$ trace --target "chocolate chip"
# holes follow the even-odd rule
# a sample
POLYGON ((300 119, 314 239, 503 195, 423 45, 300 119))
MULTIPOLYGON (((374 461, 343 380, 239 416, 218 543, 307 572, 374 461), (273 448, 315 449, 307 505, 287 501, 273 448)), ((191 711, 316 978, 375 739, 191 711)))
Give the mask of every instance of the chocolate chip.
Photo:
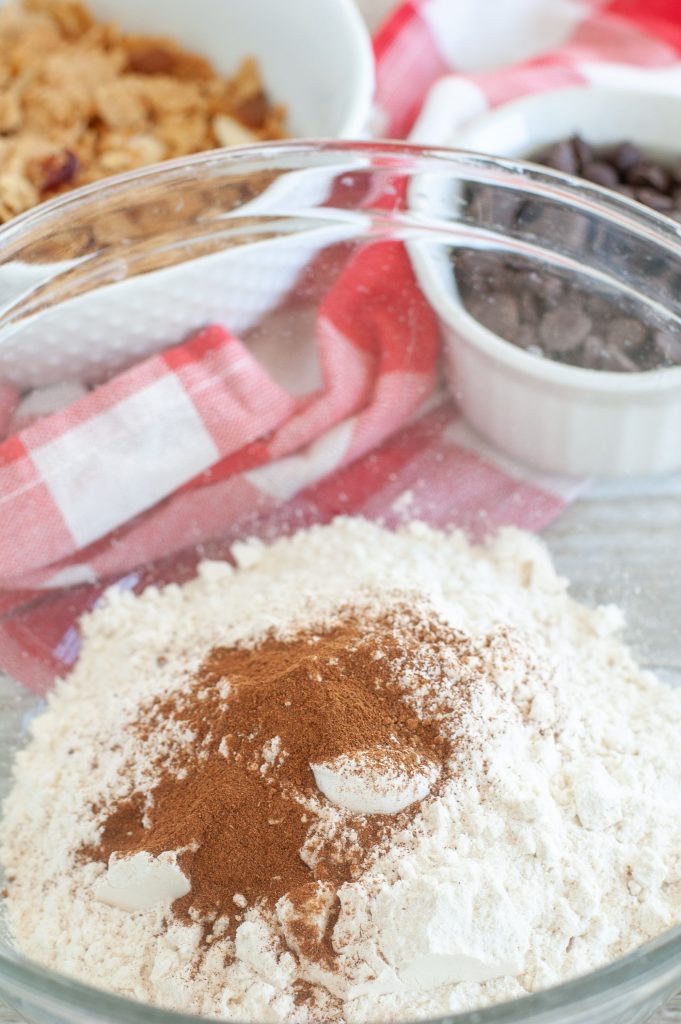
POLYGON ((614 190, 629 198, 636 198, 636 189, 632 186, 625 184, 620 183, 616 186, 614 190))
POLYGON ((672 197, 648 187, 641 187, 636 189, 635 194, 636 199, 640 202, 659 212, 666 212, 674 208, 675 203, 672 197))
POLYGON ((481 297, 475 302, 475 317, 490 330, 504 338, 512 340, 518 329, 520 320, 518 302, 514 294, 502 292, 481 297))
POLYGON ((584 165, 582 171, 582 177, 604 187, 613 188, 619 184, 619 179, 616 170, 609 164, 602 161, 596 161, 584 165))
POLYGON ((456 265, 458 274, 470 290, 480 293, 491 291, 503 291, 508 285, 508 274, 502 260, 497 256, 479 252, 462 251, 457 257, 456 265))
POLYGON ((645 158, 643 154, 639 148, 630 142, 624 141, 615 147, 608 157, 620 175, 624 175, 632 167, 643 162, 645 158))
POLYGON ((648 186, 661 192, 665 192, 671 187, 671 179, 670 175, 665 168, 650 161, 643 161, 633 166, 626 172, 625 176, 627 183, 637 187, 648 186))
POLYGON ((538 298, 531 289, 521 290, 519 297, 519 303, 520 315, 523 322, 532 326, 535 335, 534 325, 538 322, 540 314, 538 298))
POLYGON ((671 166, 670 171, 671 176, 674 182, 681 184, 681 159, 677 159, 671 166))
POLYGON ((532 225, 534 235, 540 237, 544 243, 550 243, 561 247, 578 248, 586 246, 588 240, 590 224, 588 217, 570 210, 547 206, 535 220, 532 225))
MULTIPOLYGON (((659 333, 659 345, 651 328, 621 296, 613 293, 586 291, 579 281, 566 279, 559 270, 547 267, 524 256, 498 252, 461 249, 451 253, 460 295, 469 313, 494 333, 528 352, 571 365, 613 372, 638 372, 681 363, 681 332, 659 333), (490 282, 501 283, 501 287, 493 287, 490 282)), ((657 268, 646 265, 644 272, 651 276, 657 268)), ((669 285, 667 270, 665 288, 669 285)))
POLYGON ((539 338, 549 351, 553 353, 559 353, 568 352, 576 348, 585 340, 592 328, 592 320, 587 314, 569 302, 563 302, 558 307, 544 314, 540 322, 539 331, 539 338))
POLYGON ((570 140, 562 140, 550 146, 537 157, 537 160, 544 165, 567 174, 579 174, 579 161, 573 145, 570 140))
POLYGON ((546 273, 541 280, 541 295, 547 305, 554 306, 559 302, 563 295, 565 290, 564 282, 557 276, 546 273))
POLYGON ((647 333, 645 326, 638 320, 632 317, 617 317, 609 322, 605 331, 606 341, 613 346, 628 352, 642 345, 646 339, 647 333))
POLYGON ((585 295, 584 302, 585 311, 594 318, 598 318, 602 320, 607 320, 612 316, 613 302, 598 294, 585 295))
POLYGON ((584 167, 593 161, 594 157, 593 149, 580 135, 575 135, 571 140, 572 146, 580 168, 582 172, 584 167))
POLYGON ((508 229, 512 227, 521 204, 514 192, 505 192, 482 186, 477 186, 469 191, 467 216, 477 224, 491 226, 504 229, 508 229))

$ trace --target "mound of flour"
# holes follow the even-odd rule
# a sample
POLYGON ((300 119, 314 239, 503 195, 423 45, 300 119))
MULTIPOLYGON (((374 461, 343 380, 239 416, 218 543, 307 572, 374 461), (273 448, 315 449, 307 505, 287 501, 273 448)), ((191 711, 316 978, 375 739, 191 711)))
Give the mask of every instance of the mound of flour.
POLYGON ((621 616, 615 608, 586 609, 572 600, 537 538, 507 529, 481 547, 471 546, 461 533, 445 534, 416 523, 393 533, 359 519, 341 519, 268 545, 253 541, 235 546, 236 569, 224 563, 204 563, 195 582, 146 591, 140 598, 116 590, 83 622, 84 648, 74 672, 57 686, 16 763, 14 787, 5 804, 0 855, 9 876, 8 917, 19 949, 49 967, 125 995, 179 1010, 261 1021, 374 1021, 446 1014, 520 996, 601 966, 681 921, 681 695, 639 669, 619 638, 621 616), (334 965, 314 963, 286 944, 286 906, 277 917, 250 908, 233 941, 217 936, 207 951, 201 944, 201 926, 179 922, 168 907, 129 912, 93 898, 104 866, 78 858, 79 849, 100 839, 99 811, 129 792, 130 778, 142 791, 157 781, 132 728, 140 703, 180 688, 211 647, 253 642, 267 630, 286 631, 332 621, 341 605, 381 608, 394 599, 417 602, 475 639, 481 649, 485 683, 476 692, 479 739, 451 786, 424 801, 414 822, 356 881, 343 885, 332 935, 334 965))

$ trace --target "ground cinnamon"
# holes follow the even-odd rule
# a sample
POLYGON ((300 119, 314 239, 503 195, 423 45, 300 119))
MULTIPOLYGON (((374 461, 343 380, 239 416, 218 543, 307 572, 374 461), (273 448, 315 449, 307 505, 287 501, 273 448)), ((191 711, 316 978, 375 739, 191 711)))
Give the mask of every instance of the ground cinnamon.
POLYGON ((375 617, 346 612, 334 625, 282 639, 270 634, 254 648, 214 648, 188 687, 148 706, 136 726, 146 739, 170 720, 191 730, 195 739, 179 752, 179 762, 160 767, 160 781, 147 795, 136 791, 105 815, 100 846, 85 855, 106 861, 111 853, 182 851, 178 863, 191 881, 191 891, 172 906, 179 918, 203 921, 208 931, 215 920, 229 918, 230 931, 240 922, 245 907, 263 903, 271 908, 286 893, 292 906, 301 906, 299 940, 309 954, 321 938, 305 927, 305 908, 322 894, 355 877, 390 829, 403 826, 418 810, 417 805, 396 815, 350 816, 345 828, 318 832, 313 865, 304 862, 299 853, 316 825, 314 807, 324 800, 316 788, 310 764, 339 755, 374 749, 426 758, 440 766, 444 781, 450 768, 453 732, 433 723, 434 711, 453 716, 467 684, 473 651, 465 637, 431 616, 399 607, 375 617), (430 701, 428 723, 418 713, 430 701))

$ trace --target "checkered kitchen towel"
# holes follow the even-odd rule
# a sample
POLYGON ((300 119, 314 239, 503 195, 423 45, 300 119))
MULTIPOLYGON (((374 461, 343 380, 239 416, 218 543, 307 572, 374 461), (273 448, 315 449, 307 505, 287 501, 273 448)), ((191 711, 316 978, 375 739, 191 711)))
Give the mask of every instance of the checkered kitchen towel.
MULTIPOLYGON (((375 38, 377 82, 375 133, 385 137, 406 138, 420 117, 424 103, 437 80, 454 74, 460 85, 457 114, 459 125, 493 107, 531 93, 577 84, 629 82, 642 87, 651 84, 681 92, 679 60, 681 53, 681 5, 678 0, 485 0, 406 0, 386 22, 375 38)), ((422 137, 418 141, 436 145, 446 140, 422 137)))
MULTIPOLYGON (((226 554, 231 537, 248 532, 266 536, 341 513, 381 516, 390 522, 418 516, 439 525, 457 523, 477 534, 508 522, 537 530, 561 510, 573 485, 522 471, 488 450, 464 426, 450 402, 436 398, 437 325, 400 244, 380 242, 354 254, 320 306, 314 335, 319 376, 302 395, 283 388, 268 365, 220 325, 205 328, 175 347, 141 362, 91 390, 40 389, 22 398, 7 384, 0 393, 0 542, 0 666, 33 687, 42 687, 72 664, 78 648, 76 617, 96 600, 104 580, 131 586, 181 576, 195 566, 197 544, 211 558, 226 554)), ((403 135, 415 120, 430 87, 443 74, 460 68, 461 119, 521 93, 586 79, 602 61, 673 70, 681 44, 681 10, 673 3, 577 5, 560 0, 495 0, 481 27, 477 0, 411 0, 395 14, 377 37, 378 103, 386 134, 403 135), (499 71, 488 65, 516 61, 499 71)))

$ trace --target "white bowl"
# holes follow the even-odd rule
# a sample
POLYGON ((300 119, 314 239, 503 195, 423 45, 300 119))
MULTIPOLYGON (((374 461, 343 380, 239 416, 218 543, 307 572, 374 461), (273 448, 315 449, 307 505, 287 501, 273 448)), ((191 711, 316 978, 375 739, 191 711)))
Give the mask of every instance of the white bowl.
POLYGON ((257 60, 267 89, 273 100, 287 107, 289 135, 300 137, 354 138, 366 131, 373 96, 374 80, 373 59, 370 38, 353 0, 87 0, 87 5, 98 20, 113 20, 130 32, 172 36, 185 48, 207 57, 221 74, 233 72, 244 57, 252 54, 257 60))
MULTIPOLYGON (((508 455, 543 471, 571 475, 635 476, 668 472, 681 468, 681 367, 636 373, 615 373, 568 366, 528 353, 490 331, 467 312, 460 301, 450 259, 443 247, 411 245, 412 259, 422 287, 440 317, 445 341, 446 372, 464 415, 477 430, 508 455)), ((681 153, 681 140, 675 145, 681 120, 681 97, 652 95, 598 87, 575 87, 520 99, 477 119, 445 141, 475 152, 518 158, 526 157, 549 143, 578 132, 597 147, 628 139, 657 154, 681 153)), ((421 211, 453 211, 458 197, 458 185, 431 177, 412 187, 412 202, 421 211)), ((599 202, 610 194, 590 184, 583 187, 599 202)), ((621 208, 642 211, 640 205, 621 198, 621 208)))
POLYGON ((661 155, 680 155, 681 95, 667 95, 596 86, 575 86, 532 95, 509 103, 471 121, 466 126, 450 135, 448 144, 486 154, 529 159, 546 145, 576 133, 583 135, 588 142, 603 147, 626 139, 635 142, 647 151, 661 155))

